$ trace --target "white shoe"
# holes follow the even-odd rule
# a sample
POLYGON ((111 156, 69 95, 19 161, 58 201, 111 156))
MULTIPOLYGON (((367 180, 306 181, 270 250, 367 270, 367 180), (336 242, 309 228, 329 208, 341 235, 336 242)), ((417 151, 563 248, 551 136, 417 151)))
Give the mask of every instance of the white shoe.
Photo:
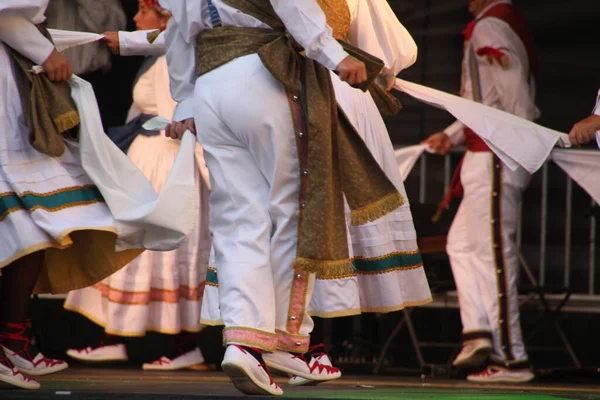
POLYGON ((522 383, 529 382, 534 379, 534 374, 530 371, 526 370, 518 371, 512 371, 491 367, 489 367, 480 372, 468 375, 467 380, 471 382, 486 383, 496 382, 515 383, 522 383))
POLYGON ((150 363, 144 363, 142 366, 143 370, 177 370, 186 368, 193 365, 200 364, 204 363, 204 359, 200 350, 197 346, 196 348, 190 351, 179 356, 172 360, 164 356, 159 359, 154 361, 150 363))
POLYGON ((0 364, 0 381, 4 382, 17 387, 24 389, 39 389, 40 385, 38 381, 34 379, 28 377, 22 374, 18 369, 13 366, 12 368, 1 363, 0 364))
POLYGON ((332 380, 341 377, 341 371, 337 368, 328 365, 322 364, 315 358, 312 357, 308 363, 303 355, 295 355, 291 353, 279 350, 263 354, 264 361, 269 367, 275 370, 286 373, 292 376, 298 376, 310 380, 322 382, 332 380))
POLYGON ((492 344, 490 340, 485 338, 478 338, 470 341, 464 344, 460 352, 452 363, 453 366, 459 368, 476 368, 484 366, 490 356, 492 349, 492 344))
POLYGON ((20 371, 28 375, 35 376, 40 376, 55 373, 66 369, 69 367, 68 363, 62 360, 46 358, 42 353, 38 353, 32 360, 28 359, 30 357, 26 351, 24 353, 28 356, 26 357, 3 346, 2 347, 7 357, 14 366, 20 371))
POLYGON ((97 363, 106 362, 123 362, 128 360, 125 344, 116 344, 114 345, 101 346, 96 348, 88 347, 81 349, 71 349, 67 350, 67 355, 75 359, 86 362, 99 362, 97 363))
POLYGON ((242 347, 237 345, 229 345, 226 350, 223 361, 221 365, 223 370, 229 377, 237 389, 243 393, 251 395, 282 395, 283 391, 281 387, 274 382, 265 364, 259 364, 259 361, 242 347))
MULTIPOLYGON (((314 386, 322 382, 320 381, 316 381, 303 378, 299 376, 295 375, 289 379, 289 384, 293 386, 314 386)), ((332 366, 332 363, 330 359, 327 354, 322 351, 320 352, 311 354, 311 356, 317 360, 321 365, 332 366)), ((316 346, 317 348, 320 347, 324 349, 321 344, 320 346, 316 346)), ((311 353, 310 349, 308 353, 311 353)))

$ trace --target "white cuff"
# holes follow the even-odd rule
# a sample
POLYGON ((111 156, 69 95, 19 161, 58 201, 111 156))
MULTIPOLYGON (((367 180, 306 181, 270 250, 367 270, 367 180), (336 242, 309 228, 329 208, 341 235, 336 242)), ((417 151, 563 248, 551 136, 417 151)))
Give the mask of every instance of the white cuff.
POLYGON ((457 120, 443 131, 450 139, 454 147, 460 144, 464 141, 464 125, 461 121, 457 120))
POLYGON ((340 44, 332 37, 331 40, 319 49, 310 50, 306 49, 306 55, 319 63, 331 71, 335 71, 337 67, 348 55, 340 44))
POLYGON ((194 117, 194 102, 193 97, 182 101, 178 103, 173 114, 172 121, 182 121, 194 117))

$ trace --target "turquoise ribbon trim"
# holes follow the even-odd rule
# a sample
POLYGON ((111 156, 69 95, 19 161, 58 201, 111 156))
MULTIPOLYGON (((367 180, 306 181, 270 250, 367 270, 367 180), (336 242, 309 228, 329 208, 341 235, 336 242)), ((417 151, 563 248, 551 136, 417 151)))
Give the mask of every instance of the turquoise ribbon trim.
POLYGON ((422 264, 422 258, 420 253, 413 254, 396 254, 380 259, 363 259, 357 258, 352 261, 355 268, 358 273, 382 273, 388 270, 414 267, 422 264))
MULTIPOLYGON (((417 267, 422 265, 422 258, 420 253, 413 254, 397 254, 384 258, 375 260, 373 259, 354 259, 352 262, 357 273, 384 273, 390 270, 395 270, 405 268, 417 267)), ((207 284, 218 285, 218 279, 216 271, 209 269, 207 273, 206 280, 207 284)))
POLYGON ((209 269, 207 272, 206 281, 207 283, 215 285, 218 285, 218 280, 216 271, 209 269))
POLYGON ((38 194, 27 194, 21 197, 14 194, 7 195, 0 198, 0 218, 5 217, 9 212, 24 209, 28 211, 34 210, 40 208, 50 211, 67 207, 73 204, 90 202, 95 201, 104 201, 100 191, 95 187, 87 187, 68 190, 47 196, 43 196, 38 194))

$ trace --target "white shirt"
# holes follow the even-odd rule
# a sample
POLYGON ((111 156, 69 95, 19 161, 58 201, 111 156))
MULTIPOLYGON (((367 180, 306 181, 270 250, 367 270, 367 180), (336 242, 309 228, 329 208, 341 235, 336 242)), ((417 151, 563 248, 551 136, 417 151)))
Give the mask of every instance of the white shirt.
POLYGON ((119 53, 123 56, 141 55, 148 56, 160 56, 166 53, 164 38, 164 32, 161 32, 151 44, 148 40, 148 34, 158 31, 156 30, 139 30, 137 31, 118 31, 119 45, 119 53))
MULTIPOLYGON (((171 11, 172 15, 165 32, 172 96, 178 103, 173 119, 181 120, 193 117, 192 107, 196 69, 195 38, 201 31, 212 28, 207 0, 160 0, 161 6, 171 11)), ((347 55, 340 44, 333 38, 331 28, 327 26, 324 14, 315 0, 270 0, 275 11, 293 37, 305 50, 306 56, 315 60, 330 70, 334 70, 347 55)), ((220 0, 212 0, 219 13, 223 26, 266 28, 270 28, 253 17, 226 5, 220 0)))
POLYGON ((0 3, 0 41, 5 43, 40 66, 53 51, 54 47, 50 41, 43 36, 35 26, 35 24, 42 23, 45 19, 43 15, 49 0, 2 0, 0 3))
POLYGON ((384 67, 377 82, 386 89, 392 87, 399 72, 411 66, 416 62, 418 51, 417 46, 409 32, 399 21, 386 0, 347 0, 351 15, 351 23, 348 35, 348 42, 385 62, 384 67))
MULTIPOLYGON (((468 55, 471 50, 476 53, 478 49, 489 47, 502 50, 509 60, 509 67, 505 69, 495 61, 491 65, 488 61, 486 56, 476 56, 478 62, 483 104, 505 111, 529 120, 534 120, 539 117, 539 111, 535 104, 535 85, 529 74, 529 59, 527 51, 522 41, 506 22, 494 17, 486 17, 477 22, 470 41, 465 44, 465 52, 462 64, 462 74, 461 97, 473 100, 473 83, 470 76, 468 55)), ((457 121, 444 130, 455 145, 462 143, 464 139, 463 124, 457 121)), ((481 17, 492 7, 500 3, 512 3, 507 0, 503 0, 494 3, 482 11, 477 18, 481 17)))
POLYGON ((595 107, 593 111, 593 114, 598 115, 600 116, 600 90, 599 90, 597 99, 595 107))

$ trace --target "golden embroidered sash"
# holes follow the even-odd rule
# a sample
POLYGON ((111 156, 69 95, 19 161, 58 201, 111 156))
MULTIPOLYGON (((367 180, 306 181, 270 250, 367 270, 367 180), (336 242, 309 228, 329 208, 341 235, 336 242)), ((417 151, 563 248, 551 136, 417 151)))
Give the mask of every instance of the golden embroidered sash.
MULTIPOLYGON (((70 130, 78 126, 80 122, 80 118, 74 102, 71 96, 70 88, 67 82, 51 82, 46 73, 36 74, 29 72, 35 64, 12 48, 10 50, 14 73, 18 88, 25 118, 29 132, 29 140, 32 146, 39 152, 56 157, 63 154, 65 147, 63 136, 70 130)), ((38 25, 40 32, 52 42, 50 35, 44 26, 38 25)), ((72 136, 76 138, 76 131, 72 136)))

